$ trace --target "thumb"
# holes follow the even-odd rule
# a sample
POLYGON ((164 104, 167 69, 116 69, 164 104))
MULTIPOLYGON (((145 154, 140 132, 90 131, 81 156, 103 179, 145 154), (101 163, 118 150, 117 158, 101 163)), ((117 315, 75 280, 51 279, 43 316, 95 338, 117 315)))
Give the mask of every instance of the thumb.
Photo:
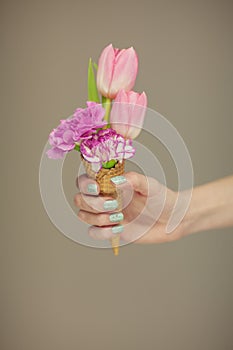
POLYGON ((95 196, 99 194, 100 190, 98 183, 94 180, 89 178, 86 174, 81 174, 83 175, 78 176, 76 180, 76 185, 78 189, 79 187, 80 192, 81 192, 84 194, 93 195, 95 196))
POLYGON ((125 174, 125 177, 129 183, 130 183, 134 190, 142 195, 151 197, 157 194, 161 191, 164 186, 161 184, 155 179, 154 178, 143 175, 136 172, 129 172, 125 174))

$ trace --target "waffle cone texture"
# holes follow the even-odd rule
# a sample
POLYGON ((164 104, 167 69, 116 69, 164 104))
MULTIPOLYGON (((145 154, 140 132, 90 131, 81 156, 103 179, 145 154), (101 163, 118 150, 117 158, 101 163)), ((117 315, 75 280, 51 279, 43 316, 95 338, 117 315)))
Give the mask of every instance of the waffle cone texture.
MULTIPOLYGON (((114 167, 109 169, 101 168, 97 173, 92 170, 92 168, 91 163, 85 160, 81 154, 81 158, 87 174, 88 176, 89 177, 97 182, 100 188, 100 194, 105 195, 110 195, 118 201, 118 208, 117 212, 122 210, 122 194, 120 190, 116 190, 116 189, 115 185, 111 182, 111 178, 115 176, 123 175, 124 173, 124 168, 125 162, 123 159, 122 163, 118 162, 116 163, 114 167)), ((119 253, 119 247, 120 237, 121 236, 117 235, 111 239, 111 243, 114 254, 116 257, 119 253)))
POLYGON ((105 195, 112 195, 116 194, 116 190, 114 185, 111 181, 111 177, 122 175, 124 172, 124 166, 125 162, 124 159, 122 163, 118 162, 116 163, 114 167, 109 169, 101 168, 97 173, 92 170, 91 163, 87 161, 82 157, 82 161, 84 165, 87 175, 98 183, 100 187, 100 194, 105 195))

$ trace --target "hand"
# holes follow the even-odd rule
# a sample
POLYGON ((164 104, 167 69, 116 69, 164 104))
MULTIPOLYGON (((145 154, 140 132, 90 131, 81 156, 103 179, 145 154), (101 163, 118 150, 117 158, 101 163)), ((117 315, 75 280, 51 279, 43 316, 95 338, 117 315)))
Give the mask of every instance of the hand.
POLYGON ((121 191, 123 199, 123 206, 122 215, 118 215, 119 221, 112 222, 111 215, 118 211, 113 198, 99 195, 99 186, 94 180, 90 179, 85 175, 82 175, 76 180, 81 193, 76 194, 74 199, 76 206, 80 209, 78 215, 79 219, 90 225, 89 232, 90 236, 96 239, 109 239, 114 236, 113 229, 114 226, 123 230, 120 234, 122 240, 129 242, 135 241, 138 243, 161 243, 176 240, 182 237, 182 224, 177 227, 171 234, 167 234, 166 227, 177 197, 177 193, 172 191, 161 184, 153 178, 142 175, 135 172, 124 173, 123 183, 116 185, 116 188, 121 191))

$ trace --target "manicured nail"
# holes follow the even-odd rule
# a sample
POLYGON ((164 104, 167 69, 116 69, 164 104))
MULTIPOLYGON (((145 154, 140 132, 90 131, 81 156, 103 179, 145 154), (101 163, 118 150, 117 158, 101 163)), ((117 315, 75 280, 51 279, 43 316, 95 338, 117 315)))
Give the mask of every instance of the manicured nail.
POLYGON ((118 176, 112 177, 111 180, 115 185, 119 185, 125 183, 127 181, 125 177, 120 175, 118 176))
POLYGON ((88 184, 87 188, 87 192, 90 194, 98 194, 97 185, 98 184, 94 184, 90 183, 91 184, 88 184))
POLYGON ((124 218, 124 217, 123 213, 114 213, 109 216, 109 220, 112 222, 118 222, 123 220, 124 218))
POLYGON ((108 200, 104 202, 104 209, 107 210, 115 210, 118 206, 118 201, 116 200, 108 200))
POLYGON ((112 233, 114 234, 118 234, 123 232, 124 228, 122 225, 115 225, 117 226, 113 226, 112 229, 112 233))

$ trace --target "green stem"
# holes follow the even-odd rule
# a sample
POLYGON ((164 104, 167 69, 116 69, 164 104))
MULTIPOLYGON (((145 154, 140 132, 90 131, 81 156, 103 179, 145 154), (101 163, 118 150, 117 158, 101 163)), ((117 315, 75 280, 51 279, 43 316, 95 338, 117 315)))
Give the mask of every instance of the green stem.
POLYGON ((110 119, 109 121, 110 118, 111 104, 111 99, 109 98, 104 98, 102 101, 104 107, 106 112, 104 118, 105 122, 106 120, 109 126, 110 123, 110 119))

